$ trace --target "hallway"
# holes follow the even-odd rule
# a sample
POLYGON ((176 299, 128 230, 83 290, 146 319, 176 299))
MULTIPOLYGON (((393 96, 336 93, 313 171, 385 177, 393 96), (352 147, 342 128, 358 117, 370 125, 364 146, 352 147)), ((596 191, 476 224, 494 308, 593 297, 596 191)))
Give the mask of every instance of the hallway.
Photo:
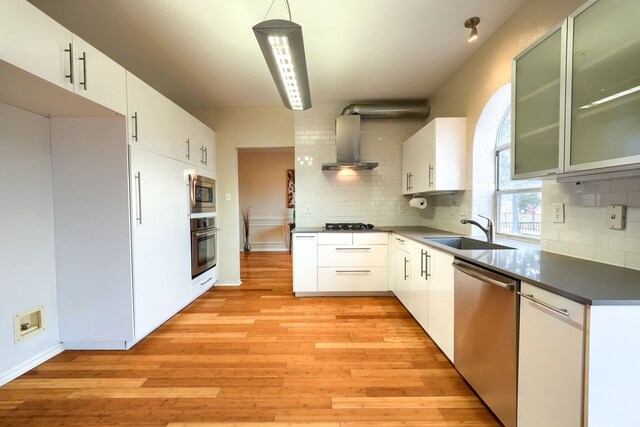
POLYGON ((268 426, 277 427, 303 424, 308 427, 418 426, 492 426, 498 424, 435 345, 394 297, 323 298, 292 298, 291 257, 287 253, 254 252, 241 255, 243 285, 239 287, 215 287, 178 314, 129 351, 66 351, 0 389, 0 426, 103 426, 108 425, 194 427, 268 426))

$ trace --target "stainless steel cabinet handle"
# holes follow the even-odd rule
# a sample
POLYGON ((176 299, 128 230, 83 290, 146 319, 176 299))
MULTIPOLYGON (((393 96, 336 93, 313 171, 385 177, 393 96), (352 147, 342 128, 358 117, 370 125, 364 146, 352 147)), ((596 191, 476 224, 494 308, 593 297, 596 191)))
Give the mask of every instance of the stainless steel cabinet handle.
POLYGON ((396 237, 395 239, 400 242, 403 243, 406 241, 402 239, 396 237))
POLYGON ((463 266, 455 262, 454 261, 453 267, 461 272, 484 282, 490 284, 504 288, 508 290, 515 290, 515 282, 510 282, 504 283, 486 276, 479 272, 463 266))
POLYGON ((138 213, 136 220, 141 226, 142 224, 142 206, 141 185, 141 173, 137 172, 135 176, 135 180, 137 181, 137 189, 138 213))
POLYGON ((409 175, 407 172, 406 177, 406 183, 405 188, 406 186, 406 191, 410 190, 409 189, 409 175))
POLYGON ((569 312, 567 309, 559 308, 540 300, 536 298, 531 294, 525 294, 517 290, 517 294, 521 296, 552 311, 566 317, 569 317, 569 312))
POLYGON ((362 248, 335 248, 336 251, 371 251, 371 248, 364 247, 362 248))
POLYGON ((413 188, 412 184, 412 180, 413 174, 412 173, 408 173, 408 190, 412 190, 413 188))
POLYGON ((74 82, 74 67, 73 52, 73 48, 72 43, 69 43, 67 49, 64 49, 64 52, 67 52, 69 55, 69 64, 70 70, 68 75, 65 75, 65 78, 69 78, 71 84, 75 83, 74 82))
POLYGON ((83 52, 82 56, 78 58, 80 59, 79 60, 83 62, 83 74, 84 80, 79 82, 79 84, 83 87, 86 92, 87 88, 87 65, 86 52, 83 52))
POLYGON ((425 280, 432 276, 431 275, 429 267, 431 256, 431 254, 430 256, 426 250, 425 253, 425 280))
POLYGON ((424 263, 425 259, 424 256, 426 252, 427 251, 425 251, 421 249, 421 272, 420 270, 421 277, 423 277, 425 273, 424 263))
POLYGON ((195 233, 195 236, 198 237, 206 237, 211 236, 217 234, 217 229, 214 229, 214 231, 206 232, 199 232, 195 233))
POLYGON ((406 279, 410 276, 407 275, 407 265, 409 261, 405 256, 404 259, 404 280, 408 280, 406 279))
POLYGON ((297 239, 308 238, 312 238, 312 239, 316 237, 314 236, 306 236, 304 235, 300 236, 296 235, 295 238, 297 239))
POLYGON ((433 167, 430 163, 429 166, 429 187, 432 187, 433 185, 433 178, 432 180, 433 174, 433 167))
POLYGON ((372 271, 370 270, 336 270, 336 273, 369 273, 372 271))
POLYGON ((202 146, 200 147, 201 155, 201 161, 200 159, 201 164, 204 164, 204 146, 202 146))
POLYGON ((137 112, 134 112, 134 113, 132 116, 134 128, 134 132, 131 138, 137 142, 138 140, 138 117, 137 112))
POLYGON ((186 159, 190 159, 190 140, 189 138, 185 141, 186 145, 186 159))
POLYGON ((206 147, 204 147, 204 163, 206 167, 208 164, 208 148, 206 147))

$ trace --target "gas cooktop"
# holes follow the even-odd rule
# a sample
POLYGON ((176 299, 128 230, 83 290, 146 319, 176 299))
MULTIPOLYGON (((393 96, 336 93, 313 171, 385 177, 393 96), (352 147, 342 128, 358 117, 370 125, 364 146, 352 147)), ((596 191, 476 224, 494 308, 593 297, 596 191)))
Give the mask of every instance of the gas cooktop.
POLYGON ((374 230, 374 224, 354 223, 326 223, 324 227, 325 230, 331 230, 329 231, 340 230, 360 231, 365 230, 374 230))

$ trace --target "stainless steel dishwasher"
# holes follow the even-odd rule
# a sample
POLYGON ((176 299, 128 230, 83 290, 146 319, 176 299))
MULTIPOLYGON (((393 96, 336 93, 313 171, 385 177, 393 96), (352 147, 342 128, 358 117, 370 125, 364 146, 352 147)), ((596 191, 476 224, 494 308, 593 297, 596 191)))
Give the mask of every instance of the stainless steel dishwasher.
POLYGON ((454 362, 456 368, 503 424, 507 427, 516 427, 517 393, 517 304, 516 292, 519 286, 518 281, 472 264, 456 259, 453 264, 455 269, 454 294, 455 321, 454 362))

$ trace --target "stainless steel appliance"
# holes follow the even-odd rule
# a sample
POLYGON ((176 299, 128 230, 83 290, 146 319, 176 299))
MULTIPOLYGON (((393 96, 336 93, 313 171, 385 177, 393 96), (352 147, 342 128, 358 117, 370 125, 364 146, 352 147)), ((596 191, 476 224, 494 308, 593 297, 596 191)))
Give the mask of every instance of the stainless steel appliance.
POLYGON ((353 231, 370 230, 376 230, 373 224, 355 223, 326 223, 324 227, 325 230, 349 230, 353 231))
POLYGON ((191 236, 192 258, 192 278, 197 276, 215 266, 217 261, 217 235, 218 229, 215 224, 216 217, 210 216, 207 217, 191 218, 191 236))
POLYGON ((190 189, 191 213, 209 213, 216 212, 216 187, 215 180, 199 175, 190 175, 190 189))
POLYGON ((516 292, 519 287, 519 281, 469 263, 456 259, 454 263, 454 327, 455 331, 454 350, 456 368, 493 412, 506 427, 516 427, 517 359, 517 303, 516 292))

